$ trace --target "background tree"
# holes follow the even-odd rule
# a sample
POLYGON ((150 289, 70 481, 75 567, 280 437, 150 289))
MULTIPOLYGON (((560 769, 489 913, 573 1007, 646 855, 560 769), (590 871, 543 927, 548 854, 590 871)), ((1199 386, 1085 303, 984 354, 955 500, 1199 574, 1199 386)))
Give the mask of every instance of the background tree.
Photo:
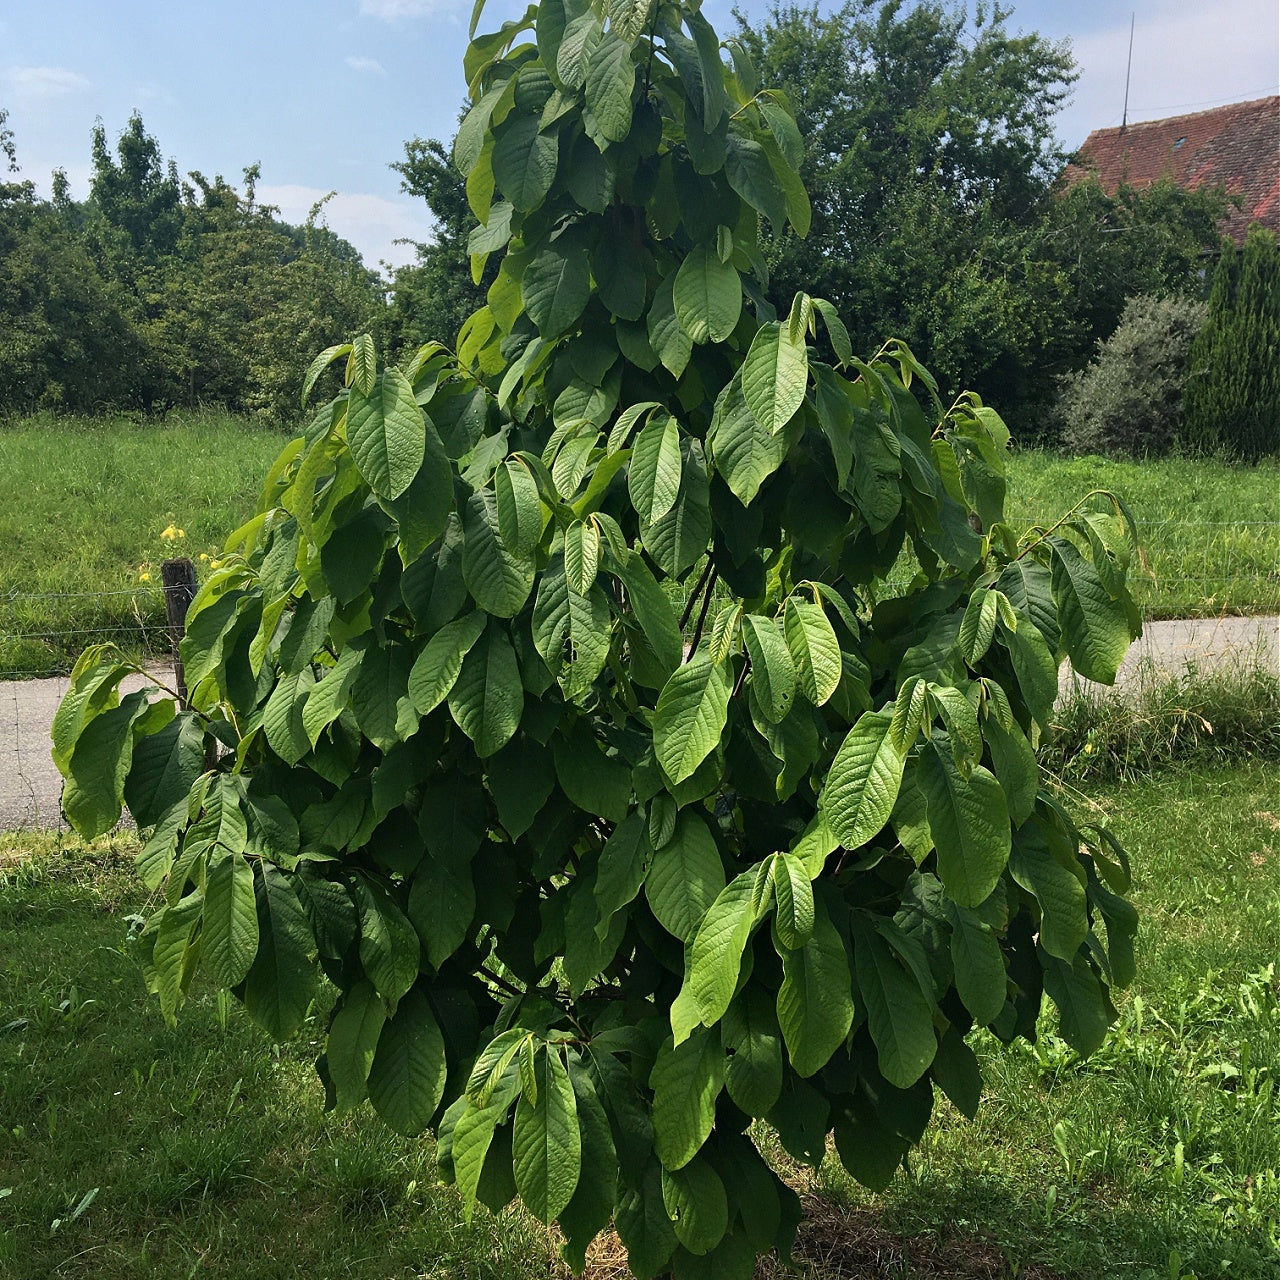
POLYGON ((192 605, 183 651, 192 707, 115 692, 129 665, 105 647, 82 657, 53 729, 67 815, 86 833, 110 829, 126 799, 147 836, 139 865, 161 904, 137 943, 166 1017, 174 1016, 198 964, 279 1040, 301 1027, 321 970, 339 991, 319 1068, 337 1106, 371 1105, 398 1131, 435 1131, 441 1175, 457 1184, 465 1210, 513 1200, 561 1230, 572 1267, 612 1218, 636 1277, 750 1279, 759 1252, 790 1253, 801 1205, 758 1148, 752 1119, 764 1120, 794 1159, 819 1166, 829 1149, 866 1185, 882 1188, 926 1129, 938 1090, 971 1116, 982 1086, 967 1030, 1033 1037, 1047 992, 1076 1051, 1098 1047, 1133 964, 1125 857, 1105 831, 1080 826, 1041 780, 1033 744, 1050 720, 1064 654, 1089 678, 1111 681, 1138 622, 1124 582, 1134 531, 1121 503, 1093 494, 1052 527, 1019 534, 1003 522, 1007 427, 974 395, 943 409, 910 349, 893 340, 862 361, 831 303, 801 292, 783 314, 770 303, 759 226, 807 228, 801 140, 780 93, 760 88, 740 48, 731 67, 699 7, 549 0, 468 48, 471 106, 454 148, 480 228, 467 247, 497 272, 452 353, 429 342, 402 368, 382 368, 367 335, 320 353, 303 388, 340 361, 344 384, 272 468, 261 506, 192 605), (886 577, 909 547, 921 572, 898 593, 886 577))
POLYGON ((417 263, 398 268, 392 277, 389 334, 392 352, 412 351, 427 334, 439 335, 441 340, 453 344, 464 321, 482 304, 495 269, 489 269, 478 284, 471 279, 468 238, 478 223, 468 204, 465 183, 445 148, 437 139, 414 139, 405 144, 406 158, 392 166, 402 175, 401 190, 426 201, 435 223, 432 241, 417 245, 417 263))
POLYGON ((1192 349, 1185 397, 1186 405, 1184 435, 1189 446, 1205 452, 1220 451, 1249 462, 1280 452, 1280 373, 1276 356, 1280 348, 1280 257, 1275 234, 1257 225, 1249 230, 1242 250, 1224 239, 1209 298, 1207 322, 1192 349))

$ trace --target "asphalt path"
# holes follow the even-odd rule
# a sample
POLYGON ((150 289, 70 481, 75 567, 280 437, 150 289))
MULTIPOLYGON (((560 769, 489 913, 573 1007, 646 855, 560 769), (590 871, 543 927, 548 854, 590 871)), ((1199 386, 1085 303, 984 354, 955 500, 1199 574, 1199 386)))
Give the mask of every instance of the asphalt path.
MULTIPOLYGON (((0 831, 36 828, 66 828, 58 807, 62 781, 50 757, 50 729, 56 708, 69 683, 63 678, 0 683, 0 831)), ((1132 688, 1155 676, 1192 670, 1206 671, 1233 666, 1262 666, 1280 675, 1280 617, 1263 617, 1165 621, 1148 623, 1143 637, 1131 649, 1120 672, 1118 684, 1132 688)), ((1101 692, 1103 686, 1091 685, 1063 666, 1063 691, 1074 685, 1101 692)), ((146 679, 139 675, 124 682, 126 692, 146 685, 146 679)), ((172 673, 158 669, 157 678, 172 686, 172 673)))

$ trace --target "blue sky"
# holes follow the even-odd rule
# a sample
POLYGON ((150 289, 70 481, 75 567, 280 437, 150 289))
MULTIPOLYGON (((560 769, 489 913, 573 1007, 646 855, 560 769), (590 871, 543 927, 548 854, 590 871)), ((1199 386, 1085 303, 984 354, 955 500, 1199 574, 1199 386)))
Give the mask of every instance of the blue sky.
MULTIPOLYGON (((172 0, 7 0, 0 7, 0 105, 8 108, 24 174, 47 191, 50 170, 64 167, 78 196, 87 192, 90 129, 99 117, 113 139, 134 108, 182 172, 193 169, 238 180, 245 165, 261 162, 260 196, 300 222, 316 199, 335 189, 326 213, 329 226, 355 243, 370 264, 411 260, 412 248, 392 243, 399 237, 427 239, 431 223, 425 205, 398 192, 398 176, 388 168, 413 135, 451 137, 464 89, 461 66, 471 0, 221 0, 216 4, 172 0)), ((1010 27, 1070 41, 1083 76, 1057 127, 1063 142, 1076 146, 1091 129, 1120 123, 1131 11, 1137 14, 1129 120, 1150 119, 1277 92, 1280 24, 1275 0, 1132 0, 1128 3, 1026 1, 1014 4, 1010 27)), ((490 29, 525 6, 515 0, 490 0, 481 29, 490 29)), ((706 0, 704 10, 723 36, 733 28, 727 0, 706 0)), ((765 0, 745 0, 747 15, 767 12, 765 0)))

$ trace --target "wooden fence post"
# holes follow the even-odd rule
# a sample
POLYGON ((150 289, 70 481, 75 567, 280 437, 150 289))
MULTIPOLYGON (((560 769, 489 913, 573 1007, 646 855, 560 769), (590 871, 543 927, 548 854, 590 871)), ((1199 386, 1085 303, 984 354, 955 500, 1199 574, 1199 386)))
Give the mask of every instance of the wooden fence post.
POLYGON ((188 695, 183 664, 180 655, 179 645, 185 630, 185 620, 189 606, 196 593, 196 576, 194 564, 189 558, 165 560, 161 566, 161 580, 164 591, 168 624, 177 690, 184 709, 189 709, 188 695))

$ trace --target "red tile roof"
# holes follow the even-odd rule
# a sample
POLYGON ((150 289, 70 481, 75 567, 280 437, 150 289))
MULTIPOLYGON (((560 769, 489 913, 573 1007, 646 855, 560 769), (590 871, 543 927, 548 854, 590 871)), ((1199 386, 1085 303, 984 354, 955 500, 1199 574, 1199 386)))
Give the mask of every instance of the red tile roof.
POLYGON ((1250 223, 1257 221, 1280 234, 1280 97, 1274 96, 1172 118, 1095 131, 1088 136, 1066 176, 1068 182, 1078 181, 1091 171, 1110 194, 1122 183, 1139 189, 1165 177, 1189 189, 1217 185, 1242 196, 1243 206, 1231 209, 1222 230, 1240 244, 1250 223))

